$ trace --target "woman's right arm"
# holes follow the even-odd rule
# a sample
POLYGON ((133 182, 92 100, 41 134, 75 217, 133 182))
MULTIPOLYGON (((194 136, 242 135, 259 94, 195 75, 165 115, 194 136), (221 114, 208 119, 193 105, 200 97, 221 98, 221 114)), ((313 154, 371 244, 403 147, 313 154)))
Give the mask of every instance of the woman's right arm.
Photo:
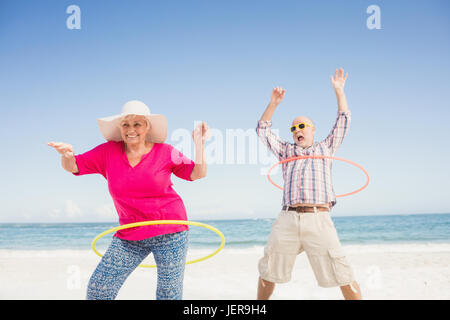
POLYGON ((60 154, 61 154, 62 158, 61 157, 62 167, 67 171, 73 173, 78 173, 79 171, 74 154, 72 145, 61 142, 48 142, 47 144, 52 147, 60 154))

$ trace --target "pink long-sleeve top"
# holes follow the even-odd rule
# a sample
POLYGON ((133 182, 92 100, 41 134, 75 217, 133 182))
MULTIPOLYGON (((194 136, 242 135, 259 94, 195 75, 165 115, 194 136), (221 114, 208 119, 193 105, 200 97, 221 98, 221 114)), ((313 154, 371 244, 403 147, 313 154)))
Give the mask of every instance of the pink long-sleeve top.
MULTIPOLYGON (((141 160, 136 166, 132 167, 129 162, 125 152, 124 142, 108 141, 82 154, 74 155, 79 171, 75 176, 98 173, 104 176, 108 183, 108 188, 118 214, 120 225, 149 220, 187 220, 186 210, 182 200, 172 187, 171 174, 173 173, 180 178, 191 181, 190 176, 195 163, 171 145, 163 143, 155 143, 149 153, 142 156, 141 160)), ((127 240, 140 240, 159 235, 188 230, 188 225, 151 225, 119 230, 114 236, 127 240)))

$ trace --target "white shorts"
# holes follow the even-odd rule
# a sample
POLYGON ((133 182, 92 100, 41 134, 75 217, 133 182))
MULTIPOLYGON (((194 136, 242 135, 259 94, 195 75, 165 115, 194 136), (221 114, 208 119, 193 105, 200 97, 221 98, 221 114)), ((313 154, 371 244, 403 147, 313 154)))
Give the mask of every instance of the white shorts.
POLYGON ((264 256, 259 262, 258 267, 261 279, 276 283, 283 283, 287 282, 291 279, 291 275, 297 255, 305 251, 307 255, 319 286, 324 287, 331 287, 349 285, 354 281, 354 277, 352 269, 347 260, 341 245, 333 222, 328 212, 302 213, 298 213, 294 211, 281 211, 279 216, 273 224, 271 232, 264 250, 264 256))

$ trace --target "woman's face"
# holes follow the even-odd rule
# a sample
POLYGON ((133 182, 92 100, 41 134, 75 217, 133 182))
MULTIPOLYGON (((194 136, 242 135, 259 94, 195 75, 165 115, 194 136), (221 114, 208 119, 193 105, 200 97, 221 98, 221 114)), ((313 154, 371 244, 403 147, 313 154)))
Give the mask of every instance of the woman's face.
POLYGON ((146 135, 151 128, 145 116, 130 115, 123 118, 119 124, 120 131, 123 140, 126 144, 133 145, 137 145, 141 144, 145 145, 146 135))

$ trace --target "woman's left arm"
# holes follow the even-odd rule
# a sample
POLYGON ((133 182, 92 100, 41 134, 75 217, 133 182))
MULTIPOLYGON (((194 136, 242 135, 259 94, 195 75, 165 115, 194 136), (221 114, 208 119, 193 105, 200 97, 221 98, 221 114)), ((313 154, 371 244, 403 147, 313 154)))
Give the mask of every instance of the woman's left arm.
POLYGON ((209 132, 209 126, 204 122, 200 123, 194 130, 192 136, 194 141, 195 147, 195 165, 190 176, 190 178, 192 181, 206 177, 207 171, 207 165, 205 157, 204 147, 205 141, 209 132))

